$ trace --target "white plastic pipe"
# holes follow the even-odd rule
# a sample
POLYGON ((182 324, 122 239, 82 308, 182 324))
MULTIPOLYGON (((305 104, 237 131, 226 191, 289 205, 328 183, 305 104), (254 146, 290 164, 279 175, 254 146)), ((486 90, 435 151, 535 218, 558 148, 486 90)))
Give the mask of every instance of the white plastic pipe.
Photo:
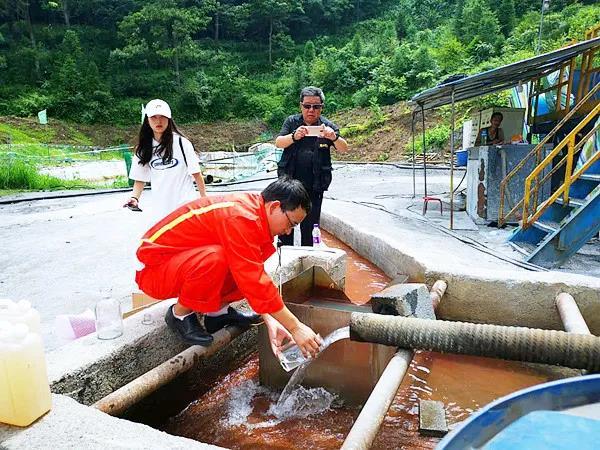
MULTIPOLYGON (((413 352, 409 350, 399 349, 390 361, 361 411, 343 444, 341 450, 366 450, 370 448, 375 438, 408 368, 413 357, 413 352)), ((447 288, 447 283, 442 280, 437 280, 432 287, 430 293, 434 311, 438 308, 440 302, 447 288)))
POLYGON ((567 293, 559 293, 555 299, 555 303, 564 326, 566 332, 578 334, 591 334, 589 329, 573 297, 567 293))
POLYGON ((210 347, 192 346, 113 392, 92 405, 92 406, 112 416, 119 416, 129 408, 166 384, 192 368, 198 363, 199 359, 208 357, 217 352, 242 333, 241 329, 234 327, 227 327, 213 334, 214 340, 210 347))
POLYGON ((442 298, 446 291, 447 287, 447 283, 442 280, 437 280, 432 287, 430 291, 430 294, 433 306, 434 311, 436 311, 442 298))
POLYGON ((346 438, 341 448, 343 450, 358 450, 369 449, 377 434, 380 426, 393 400, 413 357, 413 352, 409 350, 405 350, 401 349, 396 352, 381 375, 379 380, 362 409, 353 426, 346 438))

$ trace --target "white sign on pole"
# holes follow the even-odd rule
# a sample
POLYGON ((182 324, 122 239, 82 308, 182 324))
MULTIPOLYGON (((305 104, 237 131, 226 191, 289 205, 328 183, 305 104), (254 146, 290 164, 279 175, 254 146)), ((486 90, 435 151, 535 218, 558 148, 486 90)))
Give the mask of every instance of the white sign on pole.
POLYGON ((38 117, 39 123, 43 125, 47 125, 47 110, 45 109, 39 112, 38 113, 38 117))

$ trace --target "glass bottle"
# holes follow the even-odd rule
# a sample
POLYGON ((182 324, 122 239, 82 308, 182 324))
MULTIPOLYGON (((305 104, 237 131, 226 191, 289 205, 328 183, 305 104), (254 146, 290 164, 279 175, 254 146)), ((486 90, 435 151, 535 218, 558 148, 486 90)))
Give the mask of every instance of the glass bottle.
POLYGON ((122 316, 121 305, 115 298, 105 298, 98 302, 95 307, 96 327, 96 331, 98 339, 107 340, 116 338, 122 335, 124 329, 122 316))

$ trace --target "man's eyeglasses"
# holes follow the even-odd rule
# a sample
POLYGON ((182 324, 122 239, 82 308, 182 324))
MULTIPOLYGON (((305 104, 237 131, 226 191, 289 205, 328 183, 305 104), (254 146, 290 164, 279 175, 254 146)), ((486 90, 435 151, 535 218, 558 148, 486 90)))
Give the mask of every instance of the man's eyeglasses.
POLYGON ((289 216, 285 210, 282 210, 284 213, 289 223, 291 228, 293 228, 300 224, 299 223, 295 223, 291 220, 289 216))
POLYGON ((323 104, 302 104, 302 107, 307 110, 313 109, 316 110, 320 110, 323 108, 323 104))

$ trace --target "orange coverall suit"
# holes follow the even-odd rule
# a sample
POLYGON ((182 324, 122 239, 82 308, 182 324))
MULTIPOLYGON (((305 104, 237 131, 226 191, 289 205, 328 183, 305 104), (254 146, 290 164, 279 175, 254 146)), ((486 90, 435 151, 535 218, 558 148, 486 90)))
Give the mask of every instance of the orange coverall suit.
POLYGON ((254 311, 260 314, 280 311, 284 304, 277 289, 264 269, 264 263, 275 251, 268 224, 264 200, 260 194, 249 194, 245 193, 213 197, 204 197, 185 204, 164 218, 145 233, 136 255, 145 267, 136 273, 136 281, 141 290, 154 298, 163 299, 178 297, 181 305, 203 313, 217 311, 230 302, 246 298, 254 311))

